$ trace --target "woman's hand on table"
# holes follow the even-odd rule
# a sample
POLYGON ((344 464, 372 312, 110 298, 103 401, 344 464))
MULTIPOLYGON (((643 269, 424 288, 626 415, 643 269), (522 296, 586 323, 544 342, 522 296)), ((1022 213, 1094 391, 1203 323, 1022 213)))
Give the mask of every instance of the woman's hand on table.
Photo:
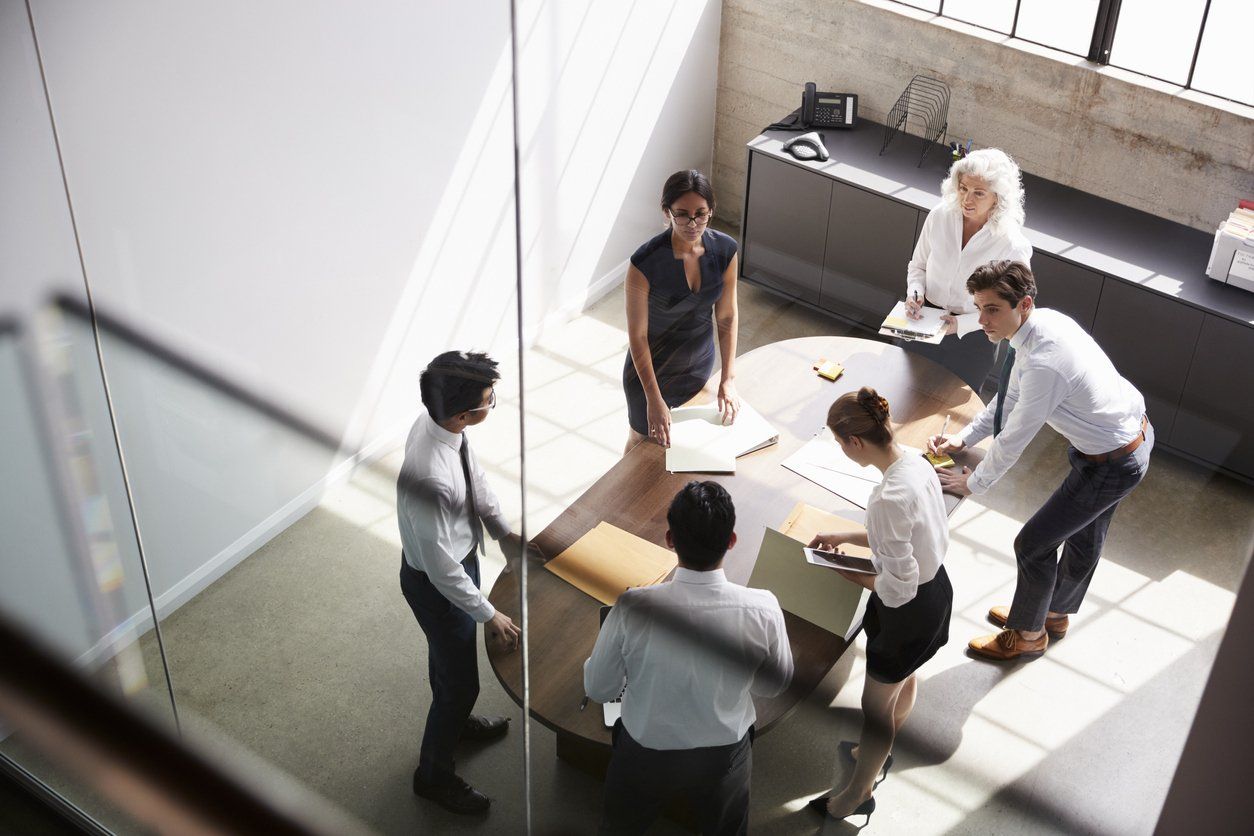
POLYGON ((732 379, 726 379, 720 383, 717 396, 717 403, 720 416, 724 425, 728 425, 734 423, 740 408, 740 401, 734 383, 732 379))
POLYGON ((671 417, 670 410, 661 396, 657 394, 647 398, 647 414, 648 434, 650 438, 665 448, 670 446, 670 437, 671 417))

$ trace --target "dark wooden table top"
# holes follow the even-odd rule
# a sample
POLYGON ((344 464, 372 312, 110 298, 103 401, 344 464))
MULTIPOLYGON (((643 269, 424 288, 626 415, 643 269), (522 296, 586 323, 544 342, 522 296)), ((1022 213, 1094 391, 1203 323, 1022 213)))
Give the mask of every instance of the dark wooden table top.
MULTIPOLYGON (((633 449, 533 540, 547 558, 554 557, 603 520, 659 545, 665 545, 666 511, 674 494, 691 479, 711 479, 724 485, 736 503, 738 541, 723 565, 731 582, 748 583, 766 525, 776 529, 799 500, 825 510, 856 509, 851 503, 781 466, 781 462, 823 429, 827 410, 834 398, 865 385, 874 386, 889 402, 898 442, 921 448, 949 414, 951 433, 967 425, 984 405, 960 379, 931 361, 882 342, 845 337, 806 337, 765 345, 738 358, 736 383, 740 395, 779 431, 779 443, 737 459, 737 473, 716 475, 666 472, 663 448, 647 441, 633 449), (835 383, 817 376, 811 367, 820 356, 844 364, 846 372, 835 383)), ((528 567, 528 643, 531 715, 554 730, 609 747, 610 736, 595 702, 581 712, 583 662, 590 654, 597 637, 599 602, 532 562, 528 567)), ((795 660, 795 673, 790 689, 773 700, 756 699, 758 732, 765 732, 812 692, 847 648, 845 640, 786 612, 786 624, 795 660)), ((506 691, 522 705, 522 653, 503 651, 489 641, 489 662, 506 691)), ((495 606, 517 620, 520 614, 520 569, 500 575, 489 596, 495 606)), ((954 456, 961 463, 972 464, 980 455, 979 450, 954 456)), ((946 496, 950 512, 960 500, 946 496)), ((693 401, 709 400, 708 391, 693 401)))

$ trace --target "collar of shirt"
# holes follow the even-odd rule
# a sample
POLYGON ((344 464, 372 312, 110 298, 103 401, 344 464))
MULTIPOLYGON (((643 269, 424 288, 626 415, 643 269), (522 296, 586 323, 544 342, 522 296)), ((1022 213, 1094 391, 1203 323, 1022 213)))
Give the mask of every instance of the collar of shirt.
POLYGON ((463 441, 463 435, 449 432, 438 424, 428 413, 426 416, 427 431, 432 437, 456 451, 460 452, 461 445, 463 441))
POLYGON ((713 585, 727 582, 724 570, 722 568, 706 571, 697 571, 678 566, 673 581, 701 585, 713 585))
POLYGON ((1027 319, 1010 339, 1010 345, 1017 353, 1023 350, 1026 343, 1035 332, 1036 321, 1030 314, 1027 319))

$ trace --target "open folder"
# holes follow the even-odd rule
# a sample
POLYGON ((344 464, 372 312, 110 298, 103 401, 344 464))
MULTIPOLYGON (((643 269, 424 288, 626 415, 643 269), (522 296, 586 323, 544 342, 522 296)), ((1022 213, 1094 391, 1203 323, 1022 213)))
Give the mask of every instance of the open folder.
MULTIPOLYGON (((801 503, 792 512, 779 531, 766 527, 757 560, 748 585, 772 591, 784 610, 849 641, 860 629, 868 593, 860 586, 845 579, 830 569, 809 564, 803 549, 819 531, 855 531, 864 529, 858 523, 828 514, 801 503)), ((845 545, 843 552, 869 555, 869 550, 845 545)))
POLYGON ((735 472, 735 461, 737 457, 778 442, 778 432, 755 410, 743 400, 734 423, 724 424, 716 404, 676 408, 671 411, 671 445, 666 452, 666 469, 671 472, 735 472))
POLYGON ((558 555, 545 564, 546 569, 602 603, 613 605, 620 594, 628 588, 653 585, 664 580, 677 565, 677 556, 664 547, 651 543, 603 521, 558 555))
POLYGON ((940 318, 947 312, 938 308, 924 307, 919 310, 920 320, 908 317, 904 301, 899 301, 882 322, 879 333, 883 335, 932 344, 939 344, 945 336, 945 325, 940 318))

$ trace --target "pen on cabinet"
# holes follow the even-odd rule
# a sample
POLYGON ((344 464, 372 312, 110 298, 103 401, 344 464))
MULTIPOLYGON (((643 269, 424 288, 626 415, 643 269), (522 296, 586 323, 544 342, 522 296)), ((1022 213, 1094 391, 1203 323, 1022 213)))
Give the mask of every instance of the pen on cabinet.
POLYGON ((590 699, 588 696, 584 696, 580 703, 579 708, 579 712, 585 710, 589 703, 590 699))

